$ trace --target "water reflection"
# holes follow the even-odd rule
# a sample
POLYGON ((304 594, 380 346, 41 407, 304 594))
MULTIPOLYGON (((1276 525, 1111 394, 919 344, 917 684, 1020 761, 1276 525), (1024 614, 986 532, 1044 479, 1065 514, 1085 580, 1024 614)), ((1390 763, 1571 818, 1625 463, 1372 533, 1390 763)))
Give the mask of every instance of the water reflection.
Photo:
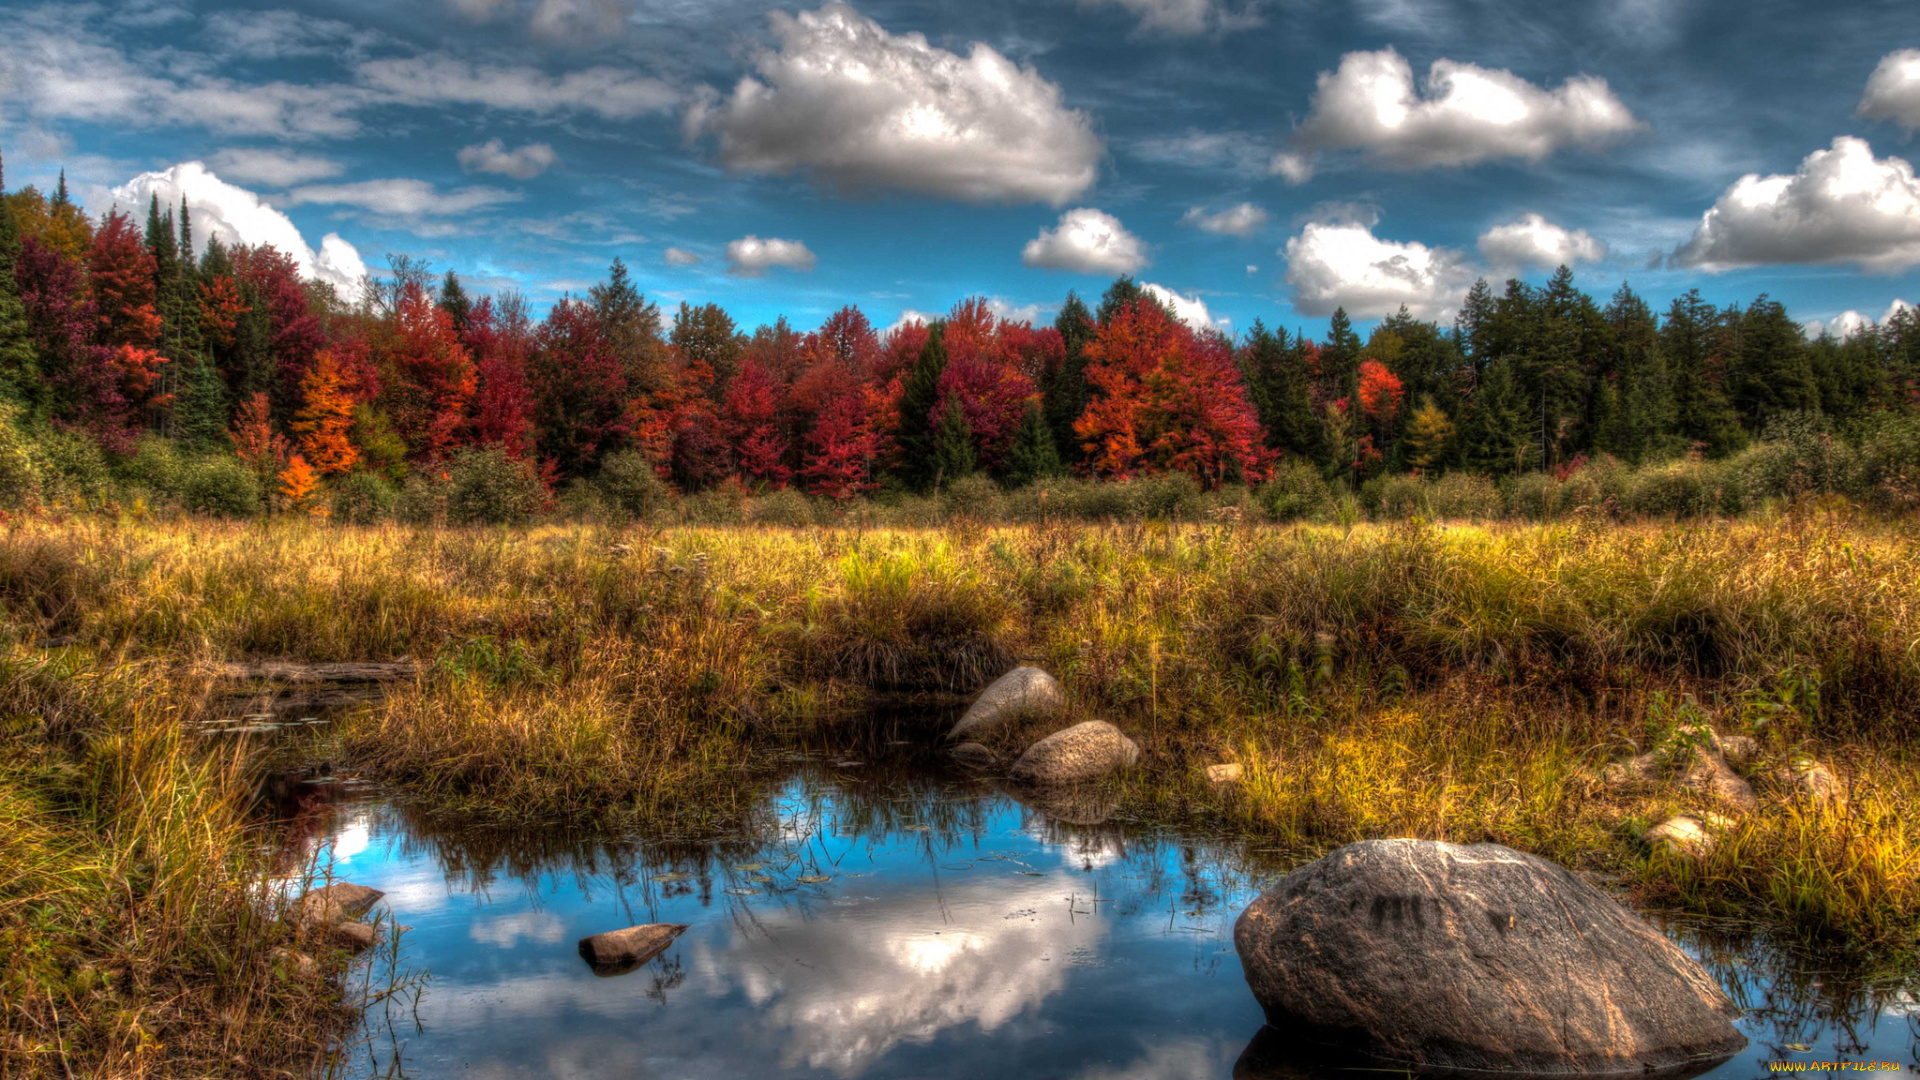
MULTIPOLYGON (((338 876, 386 890, 396 921, 409 926, 409 961, 433 972, 419 1011, 423 1031, 405 1035, 398 1054, 408 1076, 1066 1077, 1089 1080, 1325 1074, 1327 1067, 1287 1056, 1281 1071, 1248 1046, 1263 1021, 1231 948, 1231 923, 1250 898, 1287 868, 1233 843, 1142 832, 1114 822, 1100 800, 1041 800, 972 780, 869 766, 808 765, 776 786, 747 826, 724 837, 611 837, 453 828, 367 794, 303 802, 292 820, 289 866, 331 856, 338 876), (597 979, 573 949, 577 938, 646 921, 692 925, 662 956, 619 979, 597 979)), ((1916 1013, 1902 989, 1820 969, 1758 943, 1678 925, 1669 929, 1736 993, 1754 1044, 1714 1076, 1765 1075, 1767 1059, 1915 1061, 1916 1013)))

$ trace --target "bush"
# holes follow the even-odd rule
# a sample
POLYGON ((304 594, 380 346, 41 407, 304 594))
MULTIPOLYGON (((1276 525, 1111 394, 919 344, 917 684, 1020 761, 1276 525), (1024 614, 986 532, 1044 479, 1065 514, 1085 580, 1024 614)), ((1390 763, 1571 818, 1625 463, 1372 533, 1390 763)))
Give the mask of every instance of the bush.
POLYGON ((748 517, 754 523, 786 527, 807 527, 816 524, 814 505, 802 492, 792 488, 784 488, 769 493, 754 500, 749 504, 748 517))
POLYGON ((254 472, 240 460, 229 455, 215 455, 197 460, 185 468, 180 497, 182 505, 190 511, 218 516, 236 518, 253 516, 261 512, 263 504, 260 483, 254 472))
POLYGON ((111 471, 114 479, 134 493, 144 493, 150 501, 175 500, 181 497, 188 469, 171 441, 154 434, 146 434, 139 438, 132 453, 115 464, 111 471))
POLYGON ((1565 514, 1583 510, 1611 517, 1621 517, 1627 503, 1633 475, 1632 471, 1616 458, 1604 454, 1577 467, 1561 484, 1555 494, 1555 513, 1565 514))
POLYGON ((683 497, 679 503, 679 516, 682 523, 698 525, 730 525, 743 524, 747 519, 746 495, 738 486, 730 484, 683 497))
POLYGON ((656 474, 652 463, 638 451, 628 450, 608 456, 603 462, 595 486, 616 511, 633 520, 645 521, 659 517, 671 508, 671 491, 656 474))
POLYGON ((1863 434, 1845 486, 1854 498, 1884 513, 1900 513, 1920 509, 1920 417, 1906 416, 1886 419, 1863 434))
POLYGON ((1635 515, 1650 517, 1687 518, 1710 516, 1720 510, 1721 496, 1719 478, 1711 464, 1700 460, 1686 460, 1668 465, 1640 470, 1633 476, 1628 495, 1628 509, 1635 515))
POLYGON ((106 500, 110 486, 110 475, 105 458, 95 443, 78 433, 53 431, 40 435, 34 448, 43 501, 56 504, 98 505, 106 500))
POLYGON ((19 408, 8 402, 0 402, 0 509, 16 509, 38 501, 40 488, 39 467, 34 457, 30 443, 18 425, 19 408))
POLYGON ((964 515, 990 521, 999 520, 1003 515, 1003 488, 983 473, 963 477, 949 484, 941 496, 942 507, 948 516, 964 515))
POLYGON ((1560 482, 1550 475, 1538 472, 1527 472, 1511 478, 1502 487, 1503 500, 1508 516, 1535 521, 1544 521, 1554 516, 1558 508, 1560 482))
POLYGON ((1488 477, 1464 472, 1449 472, 1430 485, 1427 492, 1427 500, 1431 517, 1438 519, 1469 520, 1488 520, 1498 518, 1502 512, 1501 499, 1496 486, 1488 477))
POLYGON ((334 519, 346 524, 361 525, 376 523, 393 514, 398 497, 398 491, 395 486, 379 474, 371 472, 353 472, 339 478, 335 483, 332 494, 331 511, 334 519))
POLYGON ((461 524, 522 524, 532 519, 539 511, 546 498, 546 491, 538 476, 527 462, 514 459, 497 446, 466 449, 456 452, 447 470, 446 493, 447 520, 461 524))
POLYGON ((1280 522, 1323 519, 1331 512, 1334 500, 1333 490, 1315 467, 1303 461, 1290 461, 1277 467, 1272 478, 1255 492, 1255 499, 1272 519, 1280 522))
POLYGON ((425 477, 417 473, 409 476, 399 490, 393 509, 395 519, 405 524, 424 527, 440 525, 445 513, 444 499, 446 494, 444 485, 432 483, 425 477))
POLYGON ((1415 517, 1429 518, 1433 515, 1430 503, 1430 486, 1418 476, 1391 474, 1373 478, 1363 483, 1358 494, 1361 503, 1376 520, 1409 520, 1415 517))

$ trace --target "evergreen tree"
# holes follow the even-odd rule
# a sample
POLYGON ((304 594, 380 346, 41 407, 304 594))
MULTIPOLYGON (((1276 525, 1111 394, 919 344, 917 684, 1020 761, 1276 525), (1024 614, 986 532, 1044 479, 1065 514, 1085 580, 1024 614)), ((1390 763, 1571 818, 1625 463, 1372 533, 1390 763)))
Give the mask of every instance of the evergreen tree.
POLYGON ((1063 357, 1057 368, 1045 374, 1041 388, 1045 418, 1053 437, 1058 459, 1065 464, 1079 463, 1084 455, 1084 450, 1072 427, 1084 412, 1091 398, 1085 375, 1084 347, 1095 336, 1096 328, 1090 310, 1071 290, 1053 324, 1065 344, 1063 357))
POLYGON ((977 462, 973 444, 972 431, 958 400, 949 399, 934 430, 931 449, 931 463, 935 487, 942 488, 973 473, 977 462))
POLYGON ((733 319, 716 302, 694 307, 682 302, 676 314, 669 340, 685 364, 704 364, 712 376, 708 391, 713 400, 719 401, 730 384, 748 341, 737 332, 733 319))
POLYGON ((450 268, 443 279, 438 299, 438 305, 452 320, 456 333, 462 341, 466 341, 473 305, 456 273, 450 268))
POLYGON ((1289 346, 1285 331, 1271 332, 1256 318, 1241 353, 1241 365, 1250 400, 1259 415, 1266 447, 1294 456, 1313 459, 1323 447, 1320 425, 1314 414, 1308 386, 1308 373, 1302 348, 1289 346))
POLYGON ((1610 326, 1609 351, 1606 363, 1612 377, 1605 387, 1614 398, 1610 422, 1604 425, 1597 442, 1598 447, 1632 463, 1663 456, 1671 449, 1677 422, 1672 383, 1664 352, 1660 346, 1658 326, 1649 306, 1624 283, 1616 292, 1602 315, 1610 326))
POLYGON ((184 443, 201 449, 212 449, 223 445, 226 439, 229 411, 226 386, 215 363, 206 355, 194 355, 186 363, 171 365, 179 369, 172 412, 176 436, 184 443))
POLYGON ((1454 434, 1455 426, 1444 410, 1440 409, 1428 395, 1422 398, 1421 403, 1412 413, 1402 438, 1407 462, 1415 468, 1425 471, 1433 469, 1444 461, 1448 445, 1454 434))
POLYGON ((1818 409, 1819 391, 1808 356, 1804 330, 1789 318, 1782 304, 1762 295, 1740 315, 1730 390, 1733 403, 1750 433, 1762 432, 1771 417, 1791 412, 1818 409))
POLYGON ((667 370, 665 342, 662 337, 662 320, 658 306, 648 301, 632 284, 623 261, 616 257, 610 267, 608 281, 589 289, 589 301, 601 331, 619 362, 627 385, 635 393, 654 397, 671 385, 671 373, 667 370))
POLYGON ((1119 311, 1128 306, 1144 301, 1151 301, 1151 296, 1132 277, 1123 275, 1115 280, 1103 294, 1097 313, 1097 322, 1103 325, 1110 322, 1119 311))
POLYGON ((1490 360, 1489 349, 1489 336, 1495 317, 1495 301, 1491 290, 1484 278, 1479 278, 1470 288, 1455 319, 1455 334, 1460 346, 1477 369, 1483 369, 1490 360))
POLYGON ((1320 351, 1320 400, 1327 401, 1346 399, 1351 405, 1357 391, 1359 363, 1362 355, 1362 345, 1343 306, 1338 307, 1331 317, 1328 336, 1320 351))
POLYGON ((1726 358, 1719 314, 1694 289, 1673 301, 1661 329, 1660 344, 1672 376, 1677 434, 1717 457, 1739 448, 1745 442, 1738 417, 1726 392, 1725 377, 1726 358))
POLYGON ((45 403, 45 388, 29 323, 14 271, 20 245, 12 210, 5 198, 4 172, 0 165, 0 401, 10 401, 23 407, 29 416, 35 415, 45 403))
POLYGON ((1502 356, 1489 365, 1469 405, 1463 441, 1466 464, 1479 471, 1503 475, 1524 469, 1529 462, 1537 459, 1528 434, 1528 422, 1523 415, 1524 403, 1514 378, 1512 362, 1502 356))
POLYGON ((1046 421, 1040 402, 1030 404, 1014 434, 1001 478, 1009 487, 1018 487, 1059 475, 1063 472, 1053 433, 1046 421))
POLYGON ((940 471, 935 458, 936 437, 933 413, 939 401, 941 377, 947 366, 943 323, 935 322, 928 326, 928 338, 907 379, 899 403, 895 443, 899 459, 898 475, 911 489, 924 493, 939 483, 940 471))

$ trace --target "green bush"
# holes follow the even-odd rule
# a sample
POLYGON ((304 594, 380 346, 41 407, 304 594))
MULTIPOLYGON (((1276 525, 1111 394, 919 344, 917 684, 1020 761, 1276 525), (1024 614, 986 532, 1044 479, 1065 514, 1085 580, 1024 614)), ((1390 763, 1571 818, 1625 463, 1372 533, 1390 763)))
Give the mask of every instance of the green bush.
POLYGON ((446 513, 449 521, 460 524, 524 524, 537 515, 546 499, 546 491, 538 476, 527 462, 514 459, 497 446, 463 449, 455 453, 447 470, 446 493, 446 513))
POLYGON ((1550 475, 1539 472, 1528 472, 1509 478, 1501 487, 1507 516, 1535 521, 1545 521, 1554 516, 1558 510, 1560 482, 1550 475))
POLYGON ((19 409, 10 402, 0 402, 0 509, 18 509, 38 501, 40 490, 40 470, 29 441, 18 424, 19 409))
POLYGON ((1862 434, 1857 453, 1844 483, 1847 493, 1857 500, 1884 513, 1900 513, 1920 510, 1920 416, 1889 417, 1862 434))
POLYGON ((742 525, 747 519, 746 495, 737 487, 729 484, 683 497, 679 502, 679 518, 683 523, 697 525, 742 525))
POLYGON ((401 486, 394 502, 393 513, 396 520, 405 524, 422 527, 436 526, 442 522, 445 514, 446 485, 431 482, 426 476, 416 473, 408 476, 401 486))
POLYGON ((942 506, 947 516, 963 515, 990 521, 1004 518, 1003 498, 1004 492, 1000 485, 983 473, 963 477, 949 484, 941 496, 942 506))
POLYGON ((815 509, 812 502, 799 490, 792 488, 785 488, 765 494, 755 499, 749 505, 748 518, 755 523, 787 527, 806 527, 816 524, 815 509))
POLYGON ((139 437, 132 453, 116 462, 111 471, 112 477, 132 494, 144 495, 149 502, 172 501, 181 498, 188 469, 172 441, 152 433, 139 437))
POLYGON ((110 489, 110 473, 104 455, 91 439, 73 432, 51 431, 39 435, 34 448, 43 501, 59 505, 97 506, 107 499, 110 489))
POLYGON ((1496 486, 1488 477, 1464 472, 1451 472, 1443 475, 1428 487, 1427 500, 1431 517, 1435 519, 1462 520, 1486 520, 1498 518, 1502 512, 1502 503, 1496 486))
POLYGON ((244 463, 231 455, 213 455, 192 462, 184 468, 180 500, 185 509, 200 513, 236 518, 253 516, 261 512, 263 505, 260 483, 255 473, 244 463))
POLYGON ((1634 474, 1628 495, 1628 509, 1632 514, 1645 517, 1692 518, 1711 516, 1720 510, 1721 488, 1717 471, 1710 463, 1700 460, 1685 460, 1672 464, 1639 470, 1634 474))
POLYGON ((373 524, 393 515, 399 492, 395 486, 379 474, 371 472, 353 472, 339 478, 333 486, 331 508, 333 518, 342 523, 354 525, 373 524))
POLYGON ((1430 503, 1430 486, 1419 477, 1402 474, 1387 474, 1370 479, 1361 485, 1358 496, 1362 506, 1377 520, 1409 520, 1415 517, 1429 518, 1433 515, 1430 503))
POLYGON ((1333 509, 1334 491, 1316 467, 1303 461, 1294 460, 1282 464, 1276 468, 1271 479, 1255 491, 1255 499, 1274 521, 1319 520, 1328 516, 1333 509))
POLYGON ((638 451, 626 450, 609 456, 603 461, 596 485, 600 493, 615 510, 633 520, 648 521, 662 516, 671 509, 671 490, 657 475, 651 462, 638 451))

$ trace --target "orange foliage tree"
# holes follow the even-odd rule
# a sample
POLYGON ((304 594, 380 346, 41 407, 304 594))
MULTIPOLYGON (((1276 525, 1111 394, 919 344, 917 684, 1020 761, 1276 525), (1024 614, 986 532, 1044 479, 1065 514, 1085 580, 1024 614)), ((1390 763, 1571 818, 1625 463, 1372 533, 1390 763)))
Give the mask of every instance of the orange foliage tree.
POLYGON ((320 477, 301 454, 295 452, 286 466, 278 475, 280 486, 279 491, 289 509, 298 512, 304 511, 319 516, 324 516, 325 508, 314 499, 320 477))
POLYGON ((348 472, 359 462, 360 454, 349 438, 355 404, 352 398, 342 387, 337 360, 331 350, 322 350, 302 381, 302 406, 291 426, 300 438, 300 445, 305 456, 323 476, 348 472))

